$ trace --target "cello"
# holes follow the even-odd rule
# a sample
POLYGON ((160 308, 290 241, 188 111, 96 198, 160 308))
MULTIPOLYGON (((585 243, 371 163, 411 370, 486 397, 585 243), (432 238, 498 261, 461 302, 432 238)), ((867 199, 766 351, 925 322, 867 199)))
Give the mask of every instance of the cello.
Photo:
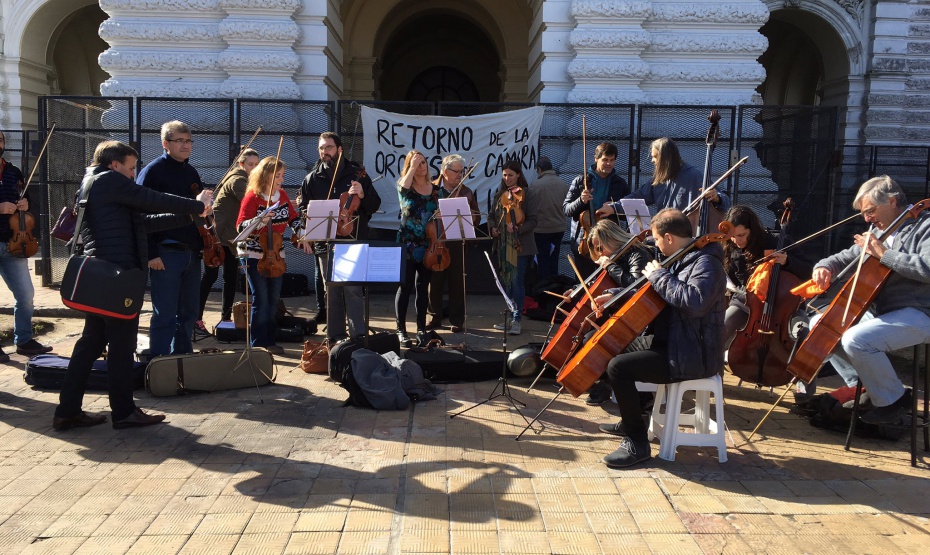
MULTIPOLYGON (((614 356, 622 352, 659 314, 667 304, 651 285, 647 278, 643 277, 625 291, 615 296, 614 299, 622 299, 627 291, 638 288, 635 294, 624 303, 565 364, 557 375, 557 382, 574 396, 578 397, 587 390, 606 371, 607 365, 614 356)), ((703 248, 710 243, 727 241, 732 233, 732 225, 725 221, 720 224, 719 233, 713 233, 697 238, 662 262, 661 267, 668 268, 678 262, 691 250, 703 248)), ((605 304, 605 308, 612 303, 613 299, 605 304)), ((591 322, 592 327, 598 328, 591 322)))
MULTIPOLYGON (((797 311, 802 299, 790 291, 801 282, 796 276, 788 272, 783 272, 780 264, 770 261, 756 267, 747 283, 746 302, 750 310, 746 325, 737 334, 728 351, 728 365, 735 376, 762 386, 774 387, 787 384, 792 378, 786 369, 795 341, 789 333, 790 321, 797 311), (763 282, 767 273, 767 285, 763 282)), ((778 241, 777 250, 783 249, 794 204, 790 198, 784 202, 784 209, 779 224, 780 235, 778 241)))
MULTIPOLYGON (((585 293, 583 284, 579 284, 569 292, 556 308, 551 325, 555 323, 556 314, 563 313, 565 317, 558 330, 546 344, 541 354, 541 359, 554 368, 561 369, 577 347, 583 335, 582 326, 585 320, 593 311, 589 298, 585 293), (566 311, 564 305, 570 305, 574 302, 574 306, 570 311, 566 311)), ((610 277, 605 268, 598 268, 585 281, 590 294, 595 297, 610 289, 618 287, 610 277)), ((610 263, 616 262, 633 248, 642 243, 650 233, 650 229, 645 229, 638 235, 634 236, 625 244, 610 256, 610 263)))
MULTIPOLYGON (((814 379, 827 358, 832 354, 845 332, 859 321, 874 301, 892 271, 873 256, 865 255, 856 274, 847 280, 821 317, 811 328, 789 363, 787 369, 795 377, 807 383, 814 379)), ((877 240, 883 242, 903 224, 907 218, 918 218, 921 212, 930 208, 930 199, 924 199, 908 207, 886 228, 877 240)), ((853 261, 847 268, 852 267, 857 261, 853 261)))

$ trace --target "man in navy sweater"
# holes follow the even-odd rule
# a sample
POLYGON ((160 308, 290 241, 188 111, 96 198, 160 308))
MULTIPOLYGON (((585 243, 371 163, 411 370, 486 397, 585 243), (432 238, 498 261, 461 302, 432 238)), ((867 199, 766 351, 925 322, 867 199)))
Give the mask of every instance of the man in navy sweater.
MULTIPOLYGON (((202 240, 192 217, 189 225, 150 234, 148 238, 148 249, 153 315, 151 319, 149 335, 151 356, 170 354, 184 354, 193 352, 192 329, 199 312, 199 286, 201 275, 202 240)), ((137 180, 138 184, 156 191, 193 199, 202 188, 199 174, 188 162, 192 147, 190 128, 181 121, 170 121, 162 125, 161 138, 165 154, 151 161, 139 174, 137 180)))

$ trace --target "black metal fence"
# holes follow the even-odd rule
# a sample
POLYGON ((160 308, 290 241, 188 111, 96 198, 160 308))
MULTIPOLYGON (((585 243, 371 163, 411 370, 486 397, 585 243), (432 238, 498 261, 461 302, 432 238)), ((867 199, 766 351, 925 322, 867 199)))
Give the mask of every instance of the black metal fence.
MULTIPOLYGON (((712 175, 719 175, 740 157, 749 155, 749 162, 722 186, 736 202, 751 205, 769 226, 775 222, 775 206, 791 195, 798 206, 793 235, 799 236, 821 228, 850 212, 849 200, 857 185, 870 175, 888 173, 899 179, 909 192, 928 191, 930 148, 850 147, 838 152, 836 144, 837 112, 835 108, 777 106, 662 106, 546 104, 539 142, 539 154, 549 156, 557 172, 568 181, 581 172, 582 165, 593 162, 594 145, 605 140, 617 145, 619 153, 615 168, 634 187, 651 180, 650 141, 664 135, 675 139, 685 160, 701 169, 706 156, 707 116, 713 108, 721 114, 720 138, 711 161, 712 175), (582 153, 582 115, 586 121, 588 152, 582 153)), ((293 199, 300 181, 317 161, 317 137, 323 131, 334 129, 342 135, 347 157, 361 158, 365 145, 359 118, 362 104, 404 114, 461 116, 515 110, 531 104, 505 103, 309 101, 207 99, 64 97, 41 97, 39 107, 41 132, 8 132, 8 152, 16 152, 16 133, 19 137, 23 166, 28 168, 47 129, 55 122, 56 130, 40 172, 33 198, 40 196, 40 227, 47 233, 63 206, 71 203, 96 143, 111 139, 127 141, 139 150, 141 165, 162 154, 159 132, 162 123, 176 118, 192 126, 195 140, 191 161, 206 184, 216 183, 258 127, 262 130, 251 146, 263 154, 277 152, 279 137, 285 137, 281 154, 288 167, 285 188, 293 199)), ((60 281, 68 255, 62 243, 43 234, 43 281, 47 286, 60 281)), ((288 270, 313 276, 313 258, 287 246, 288 270)), ((808 248, 813 258, 830 249, 830 237, 808 248)), ((487 290, 488 281, 470 275, 470 289, 487 290)))

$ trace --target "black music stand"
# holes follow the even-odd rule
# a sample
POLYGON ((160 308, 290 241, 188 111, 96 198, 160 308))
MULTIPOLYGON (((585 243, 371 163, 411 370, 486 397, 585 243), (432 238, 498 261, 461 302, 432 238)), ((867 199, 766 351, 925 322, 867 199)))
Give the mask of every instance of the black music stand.
POLYGON ((512 394, 506 377, 507 369, 507 345, 508 323, 513 313, 516 309, 514 302, 505 294, 489 257, 485 254, 491 267, 492 274, 505 301, 507 310, 502 311, 503 320, 502 341, 502 351, 505 355, 502 365, 502 371, 501 376, 494 388, 486 399, 450 415, 450 419, 469 411, 500 397, 506 398, 529 426, 531 425, 517 405, 527 406, 526 404, 514 398, 512 394))

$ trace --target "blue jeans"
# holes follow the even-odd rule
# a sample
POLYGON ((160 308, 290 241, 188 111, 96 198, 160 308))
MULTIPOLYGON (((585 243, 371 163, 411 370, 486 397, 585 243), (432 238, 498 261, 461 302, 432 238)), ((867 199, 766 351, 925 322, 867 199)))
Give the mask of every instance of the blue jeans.
POLYGON ((151 295, 153 310, 149 331, 151 356, 169 354, 187 354, 193 352, 191 337, 194 323, 199 313, 199 286, 201 278, 201 267, 199 254, 188 250, 171 250, 161 247, 160 254, 165 270, 150 270, 151 295))
POLYGON ((560 250, 562 239, 564 232, 543 233, 535 232, 535 240, 538 253, 536 254, 538 265, 537 277, 540 279, 552 275, 559 275, 559 264, 560 250))
POLYGON ((32 319, 34 311, 34 289, 29 272, 28 259, 13 256, 9 254, 7 242, 0 242, 0 275, 15 298, 14 309, 14 341, 16 345, 22 345, 32 339, 32 319))
POLYGON ((518 322, 522 320, 522 314, 525 298, 525 279, 526 271, 533 258, 533 255, 522 255, 518 257, 517 271, 511 283, 507 284, 505 289, 516 305, 516 310, 513 314, 513 319, 518 322))
POLYGON ((251 338, 250 345, 254 347, 265 347, 275 345, 275 338, 277 326, 275 316, 284 276, 269 278, 261 275, 257 270, 258 259, 249 258, 247 262, 247 275, 252 297, 251 316, 251 338))

